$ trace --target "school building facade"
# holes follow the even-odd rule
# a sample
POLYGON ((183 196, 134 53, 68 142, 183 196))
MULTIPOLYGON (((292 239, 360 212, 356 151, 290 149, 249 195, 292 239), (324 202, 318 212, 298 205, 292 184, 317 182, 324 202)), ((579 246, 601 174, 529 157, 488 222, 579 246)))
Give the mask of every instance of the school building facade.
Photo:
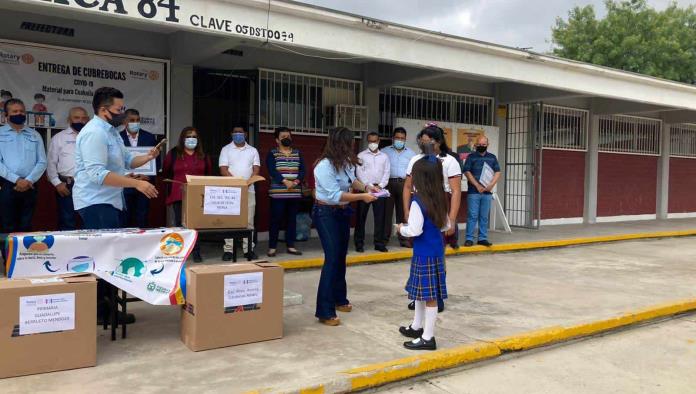
MULTIPOLYGON (((504 173, 497 191, 510 225, 531 228, 551 224, 696 217, 696 87, 683 84, 377 20, 284 0, 190 0, 142 1, 6 0, 1 3, 0 42, 160 61, 166 66, 166 84, 163 90, 168 144, 171 149, 183 127, 193 125, 200 130, 205 148, 216 161, 233 125, 244 125, 263 158, 275 145, 272 129, 285 125, 295 130, 295 141, 309 167, 320 153, 330 127, 347 125, 359 135, 377 130, 387 143, 394 126, 407 125, 411 147, 420 124, 433 120, 444 125, 453 148, 463 157, 470 151, 471 139, 480 132, 491 136, 504 173)), ((52 186, 42 180, 35 222, 37 229, 55 229, 55 210, 52 186)), ((257 189, 257 229, 267 231, 268 209, 267 184, 257 189)), ((162 197, 152 202, 151 225, 165 225, 166 211, 162 197)), ((47 140, 57 130, 44 131, 47 140)), ((464 222, 465 204, 459 215, 464 222)), ((310 174, 307 186, 314 186, 310 174)))

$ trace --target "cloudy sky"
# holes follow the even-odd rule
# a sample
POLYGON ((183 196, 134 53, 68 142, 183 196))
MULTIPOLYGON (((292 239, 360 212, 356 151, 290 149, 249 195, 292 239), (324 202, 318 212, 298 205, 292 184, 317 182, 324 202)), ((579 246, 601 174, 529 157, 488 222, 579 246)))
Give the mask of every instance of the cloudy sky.
MULTIPOLYGON (((537 52, 548 52, 551 48, 551 28, 555 23, 556 17, 567 17, 568 10, 577 5, 593 4, 599 17, 604 14, 603 0, 299 0, 303 2, 366 16, 387 21, 391 21, 432 30, 514 47, 529 48, 537 52)), ((647 0, 651 5, 659 9, 665 8, 672 0, 647 0)), ((696 4, 696 0, 678 0, 679 5, 696 4)))

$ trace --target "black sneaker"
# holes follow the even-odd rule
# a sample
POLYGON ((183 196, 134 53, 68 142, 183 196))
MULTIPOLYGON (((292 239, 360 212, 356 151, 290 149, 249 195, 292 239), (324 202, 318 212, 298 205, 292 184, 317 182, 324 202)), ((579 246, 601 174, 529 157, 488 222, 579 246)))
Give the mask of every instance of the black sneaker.
POLYGON ((193 251, 192 255, 194 263, 200 263, 204 260, 203 259, 199 251, 193 251))
POLYGON ((414 339, 420 338, 423 334, 424 329, 413 329, 410 324, 408 327, 403 327, 403 326, 399 328, 399 331, 403 336, 414 339))
POLYGON ((421 337, 414 344, 413 341, 408 341, 403 344, 406 349, 413 350, 436 350, 437 346, 436 344, 435 337, 431 338, 431 340, 426 340, 421 337))
POLYGON ((233 253, 231 252, 224 252, 222 257, 222 261, 232 261, 233 259, 233 253))
POLYGON ((359 253, 363 253, 364 251, 364 247, 362 246, 356 246, 355 250, 359 253))
POLYGON ((388 250, 385 246, 381 245, 379 246, 375 246, 375 250, 381 252, 386 253, 384 252, 388 252, 388 250))
POLYGON ((247 253, 243 256, 249 260, 257 260, 258 258, 258 256, 254 253, 256 252, 251 251, 247 253))
POLYGON ((476 244, 488 247, 494 245, 487 240, 481 240, 476 244))
POLYGON ((465 247, 469 247, 473 246, 473 241, 469 240, 466 240, 464 244, 465 247))

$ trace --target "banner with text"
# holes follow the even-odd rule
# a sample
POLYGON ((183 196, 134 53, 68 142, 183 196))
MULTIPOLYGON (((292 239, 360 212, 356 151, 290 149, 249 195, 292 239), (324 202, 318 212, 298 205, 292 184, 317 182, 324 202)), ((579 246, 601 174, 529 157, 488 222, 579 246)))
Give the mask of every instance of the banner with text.
POLYGON ((67 116, 70 108, 78 106, 85 108, 92 115, 92 100, 95 90, 101 87, 108 86, 121 90, 124 94, 126 107, 136 109, 140 112, 142 128, 156 134, 165 134, 165 64, 161 62, 146 61, 113 56, 100 55, 65 49, 52 49, 4 42, 0 41, 0 88, 3 92, 3 100, 10 96, 21 99, 26 105, 28 113, 28 124, 32 127, 49 127, 64 128, 68 126, 67 116))
POLYGON ((163 228, 147 230, 130 229, 110 230, 84 230, 63 232, 11 234, 7 240, 7 277, 12 278, 20 278, 59 275, 75 273, 92 273, 121 289, 153 305, 178 305, 184 303, 185 280, 183 266, 195 243, 197 235, 196 231, 182 228, 163 228))

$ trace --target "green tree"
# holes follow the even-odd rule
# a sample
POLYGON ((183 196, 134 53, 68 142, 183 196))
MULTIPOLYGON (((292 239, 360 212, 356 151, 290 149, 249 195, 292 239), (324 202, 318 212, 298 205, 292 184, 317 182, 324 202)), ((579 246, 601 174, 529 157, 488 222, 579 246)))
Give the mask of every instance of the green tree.
POLYGON ((692 84, 696 84, 696 6, 681 8, 674 2, 662 12, 648 6, 646 0, 617 1, 605 0, 607 15, 602 19, 597 19, 593 6, 575 7, 569 13, 567 20, 558 17, 552 31, 555 55, 566 58, 648 75, 692 84))

